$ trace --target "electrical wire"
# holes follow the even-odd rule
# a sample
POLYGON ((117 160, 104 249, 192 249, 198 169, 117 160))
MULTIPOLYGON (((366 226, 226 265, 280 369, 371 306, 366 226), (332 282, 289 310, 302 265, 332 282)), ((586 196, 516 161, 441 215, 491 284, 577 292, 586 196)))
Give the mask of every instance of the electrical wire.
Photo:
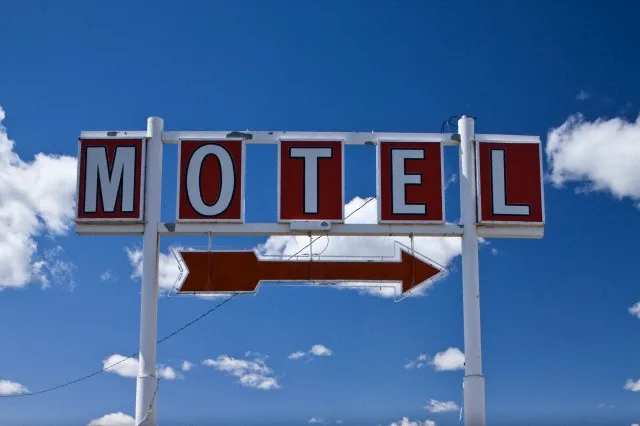
MULTIPOLYGON (((94 372, 73 380, 48 388, 39 391, 8 395, 0 395, 0 398, 14 398, 32 396, 46 393, 54 391, 88 379, 104 372, 122 363, 139 355, 139 351, 121 360, 94 372)), ((156 342, 157 345, 169 339, 207 316, 223 306, 240 293, 235 293, 217 305, 204 312, 204 313, 156 342)))
MULTIPOLYGON (((57 385, 37 391, 17 394, 5 395, 0 395, 0 398, 15 398, 31 396, 47 393, 78 383, 105 372, 114 367, 122 363, 139 355, 139 351, 121 360, 91 373, 73 380, 57 385)), ((156 344, 160 344, 178 334, 223 306, 240 293, 234 293, 228 298, 205 312, 156 342, 156 344)), ((354 214, 376 197, 371 197, 346 217, 345 220, 354 214)), ((290 259, 299 254, 323 236, 319 236, 312 241, 289 258, 290 259)), ((159 385, 159 378, 156 387, 156 392, 159 385)), ((150 411, 150 408, 145 417, 145 419, 150 411)), ((326 251, 326 246, 322 252, 326 251)))
MULTIPOLYGON (((325 235, 321 235, 312 240, 312 241, 292 255, 287 259, 290 260, 299 254, 303 251, 308 248, 314 243, 324 236, 325 235)), ((369 197, 364 203, 348 215, 345 218, 345 220, 352 216, 354 214, 365 206, 371 201, 376 198, 374 197, 369 197)), ((322 252, 322 253, 327 250, 328 245, 327 243, 327 247, 324 248, 322 252)), ((329 236, 327 236, 327 239, 329 239, 329 236)))
POLYGON ((156 400, 156 397, 159 386, 160 381, 159 377, 154 376, 156 379, 156 385, 153 396, 152 397, 151 402, 145 414, 141 420, 136 426, 139 426, 143 424, 151 413, 152 411, 153 405, 156 400))

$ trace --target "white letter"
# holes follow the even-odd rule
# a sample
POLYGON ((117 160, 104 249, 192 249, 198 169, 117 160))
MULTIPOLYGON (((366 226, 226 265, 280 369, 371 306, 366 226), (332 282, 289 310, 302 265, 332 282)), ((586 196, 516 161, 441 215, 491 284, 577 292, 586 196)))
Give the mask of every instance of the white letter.
POLYGON ((491 168, 492 190, 492 206, 493 214, 499 215, 530 216, 530 206, 526 205, 509 205, 506 201, 506 184, 505 151, 501 149, 491 149, 491 168))
POLYGON ((204 216, 215 216, 220 214, 228 208, 233 196, 235 185, 235 180, 234 165, 230 155, 222 146, 210 144, 211 145, 204 145, 195 150, 187 166, 187 196, 194 210, 204 216), (200 182, 201 170, 204 159, 209 155, 215 155, 219 162, 221 171, 220 178, 221 180, 219 197, 213 205, 206 205, 202 197, 200 182))
POLYGON ((304 183, 303 187, 304 195, 304 214, 313 214, 318 213, 318 188, 319 184, 318 167, 318 162, 320 158, 332 158, 332 148, 329 147, 325 148, 290 148, 290 158, 304 158, 304 183))
POLYGON ((391 169, 392 186, 391 190, 392 194, 392 214, 409 214, 424 215, 426 212, 426 205, 421 203, 419 204, 407 204, 405 194, 406 186, 412 184, 418 185, 422 183, 422 175, 418 174, 405 174, 405 159, 425 159, 425 153, 423 149, 391 149, 391 169))
POLYGON ((114 159, 110 172, 108 163, 106 147, 87 147, 86 152, 85 181, 85 195, 84 212, 89 213, 97 213, 98 187, 98 181, 100 186, 100 193, 105 214, 115 212, 116 201, 121 187, 121 212, 133 212, 135 201, 135 163, 136 147, 122 147, 116 147, 114 159))

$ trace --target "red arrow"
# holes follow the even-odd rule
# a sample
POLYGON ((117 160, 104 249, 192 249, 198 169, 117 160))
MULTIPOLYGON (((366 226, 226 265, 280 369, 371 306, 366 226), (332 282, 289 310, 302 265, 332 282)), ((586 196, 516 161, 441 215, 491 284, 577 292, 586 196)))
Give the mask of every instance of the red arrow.
POLYGON ((296 261, 259 259, 254 251, 179 251, 188 270, 179 293, 216 293, 255 292, 261 281, 303 281, 362 282, 401 282, 403 294, 442 273, 442 268, 412 255, 406 249, 401 249, 400 259, 393 261, 376 262, 368 261, 296 261))

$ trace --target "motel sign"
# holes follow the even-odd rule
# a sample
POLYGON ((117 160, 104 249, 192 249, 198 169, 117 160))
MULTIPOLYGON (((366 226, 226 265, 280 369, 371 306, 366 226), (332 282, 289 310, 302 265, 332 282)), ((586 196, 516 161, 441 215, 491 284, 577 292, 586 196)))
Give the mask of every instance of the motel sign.
MULTIPOLYGON (((143 235, 143 255, 139 368, 136 397, 136 424, 156 426, 156 376, 158 240, 162 235, 337 235, 371 237, 394 236, 415 237, 434 236, 461 239, 465 359, 464 404, 465 426, 485 426, 484 378, 482 374, 479 297, 478 238, 543 238, 545 220, 541 145, 538 136, 475 134, 473 118, 463 116, 458 123, 458 133, 398 133, 265 131, 253 132, 210 131, 165 131, 162 118, 149 117, 146 131, 82 131, 79 141, 78 186, 76 221, 77 233, 87 235, 143 235), (377 224, 345 223, 345 145, 374 144, 377 150, 377 224), (250 223, 245 221, 245 183, 247 146, 266 143, 277 145, 277 220, 273 223, 250 223), (178 170, 177 187, 175 220, 165 223, 160 220, 163 144, 178 144, 178 170), (445 222, 443 155, 448 146, 459 149, 461 223, 445 222)), ((215 293, 254 292, 261 281, 351 281, 400 283, 403 295, 443 274, 442 268, 410 249, 401 248, 395 261, 371 262, 278 261, 261 259, 252 251, 179 252, 187 269, 179 293, 215 293)))

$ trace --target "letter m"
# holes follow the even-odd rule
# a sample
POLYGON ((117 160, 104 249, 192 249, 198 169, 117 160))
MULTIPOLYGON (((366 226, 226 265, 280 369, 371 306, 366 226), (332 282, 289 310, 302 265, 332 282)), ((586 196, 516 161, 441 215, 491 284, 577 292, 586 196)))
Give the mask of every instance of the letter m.
POLYGON ((84 182, 84 213, 98 213, 98 199, 102 200, 102 213, 133 213, 136 205, 136 193, 135 189, 136 181, 136 146, 115 146, 113 158, 110 165, 106 146, 88 146, 86 150, 84 182), (120 210, 116 212, 117 200, 120 199, 120 210))

